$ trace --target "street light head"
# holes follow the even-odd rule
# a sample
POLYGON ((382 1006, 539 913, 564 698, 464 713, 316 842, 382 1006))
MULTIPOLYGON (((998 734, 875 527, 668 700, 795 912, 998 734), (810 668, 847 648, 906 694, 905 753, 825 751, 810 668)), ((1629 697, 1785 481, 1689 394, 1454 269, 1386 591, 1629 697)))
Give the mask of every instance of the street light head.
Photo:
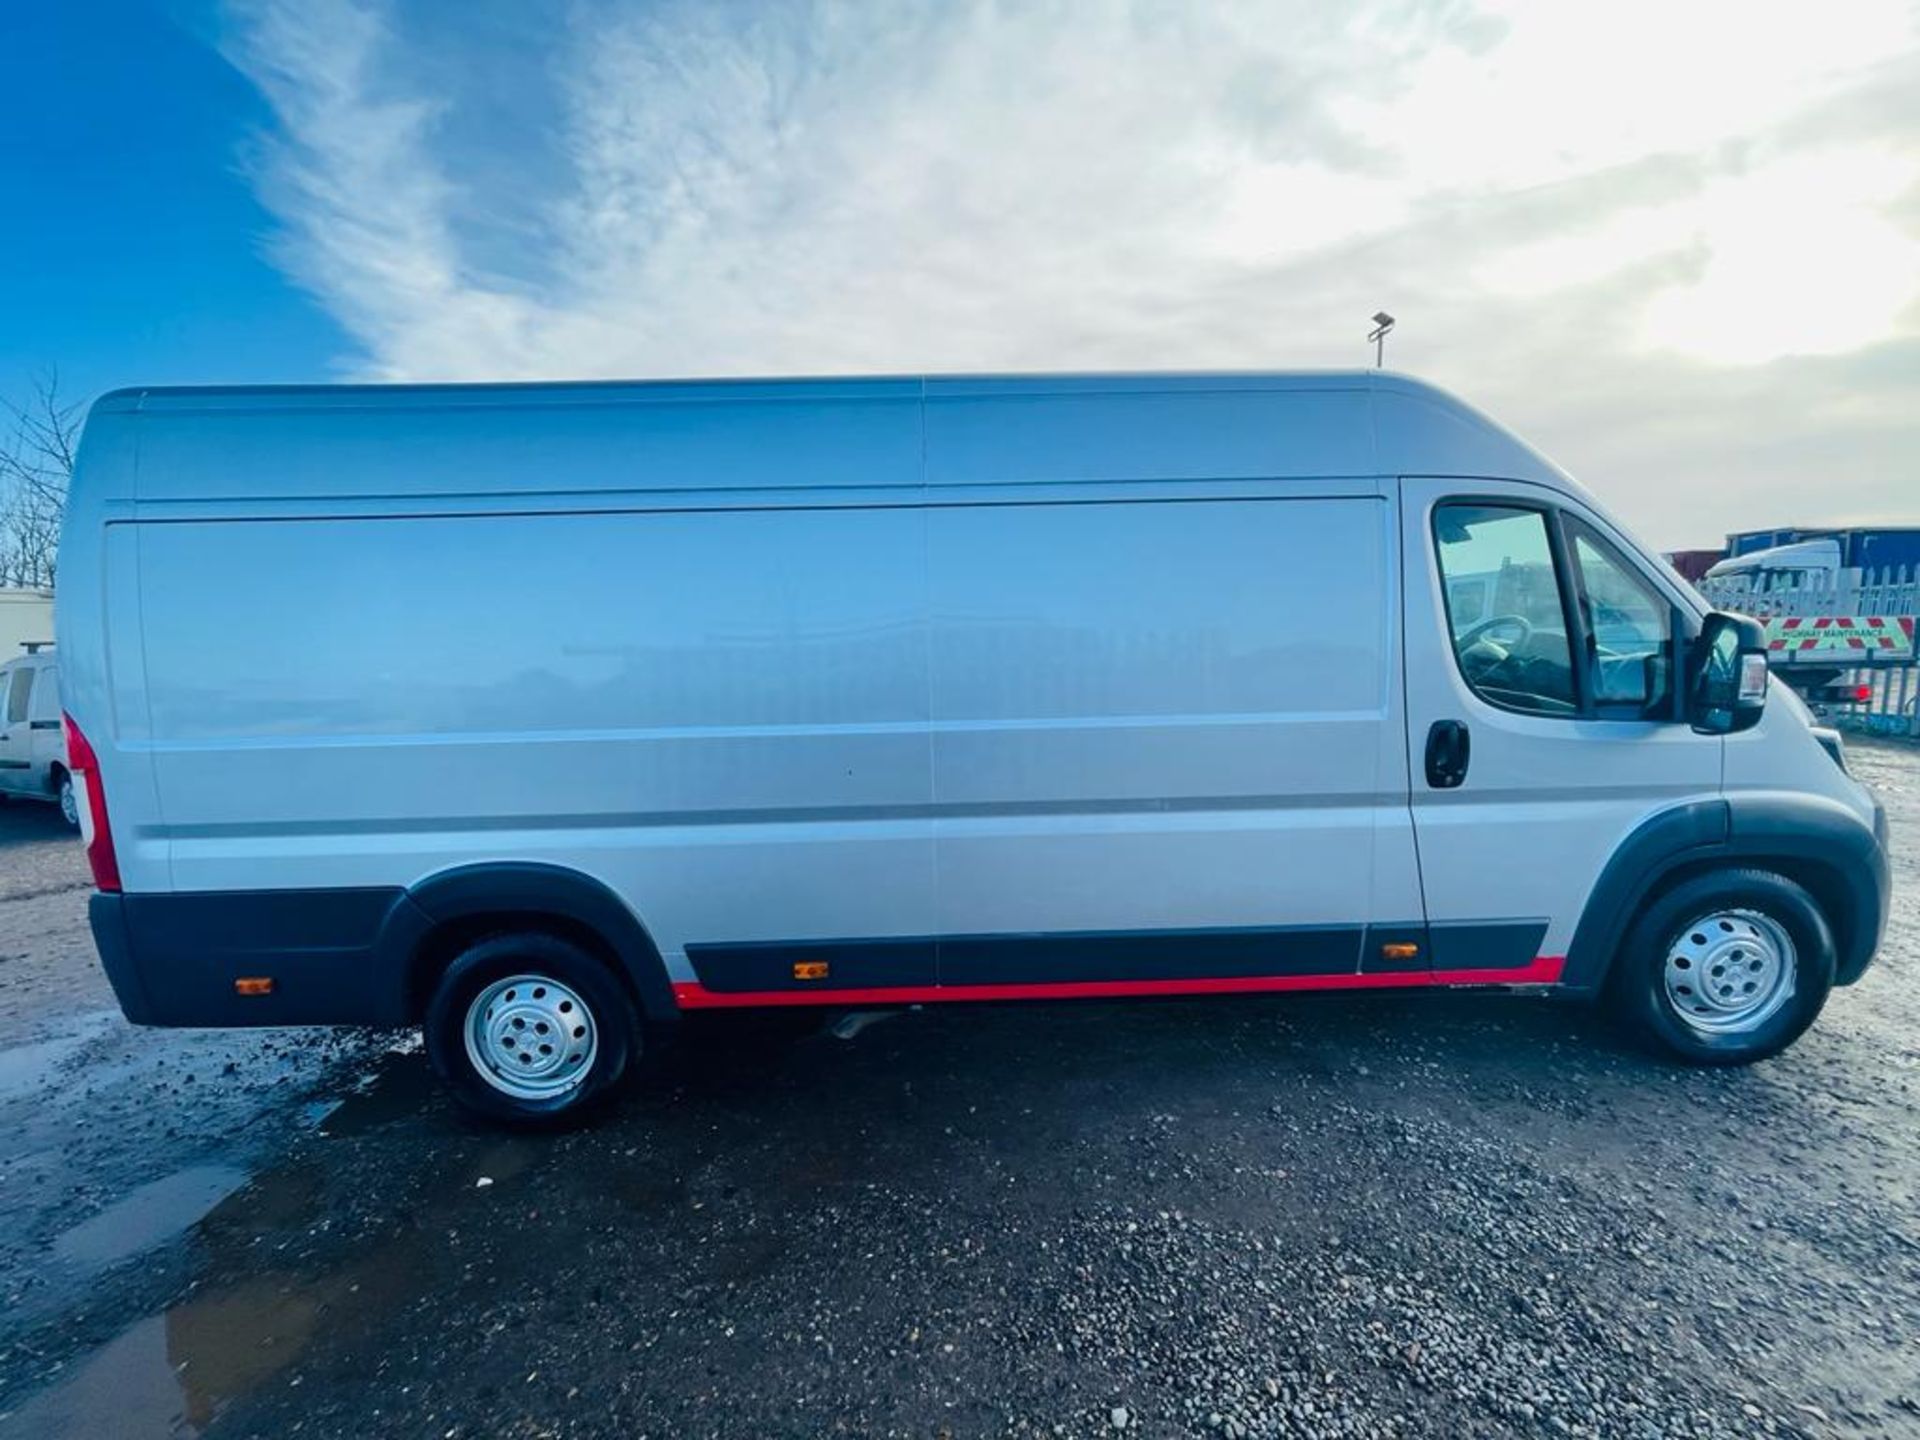
POLYGON ((1384 362, 1384 340, 1395 324, 1394 316, 1384 311, 1379 311, 1372 317, 1375 327, 1367 336, 1368 341, 1376 346, 1375 365, 1380 367, 1384 362))

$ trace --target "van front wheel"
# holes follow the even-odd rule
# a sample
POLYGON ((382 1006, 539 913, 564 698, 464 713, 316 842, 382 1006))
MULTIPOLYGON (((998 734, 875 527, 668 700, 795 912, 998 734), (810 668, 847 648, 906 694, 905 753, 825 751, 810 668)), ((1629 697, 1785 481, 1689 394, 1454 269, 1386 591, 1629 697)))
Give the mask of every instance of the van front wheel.
POLYGON ((572 943, 539 932, 492 936, 471 946, 449 965, 434 993, 424 1021, 426 1047, 432 1065, 459 1104, 490 1119, 525 1125, 552 1125, 568 1121, 611 1092, 636 1056, 641 1042, 635 1010, 618 978, 599 959, 572 943))
POLYGON ((1822 1009, 1833 982, 1836 951, 1831 929, 1816 902, 1803 887, 1779 874, 1759 869, 1738 869, 1701 875, 1680 884, 1654 902, 1631 931, 1615 963, 1610 983, 1616 1008, 1639 1036, 1675 1057, 1697 1064, 1726 1065, 1749 1063, 1779 1053, 1800 1036, 1822 1009))

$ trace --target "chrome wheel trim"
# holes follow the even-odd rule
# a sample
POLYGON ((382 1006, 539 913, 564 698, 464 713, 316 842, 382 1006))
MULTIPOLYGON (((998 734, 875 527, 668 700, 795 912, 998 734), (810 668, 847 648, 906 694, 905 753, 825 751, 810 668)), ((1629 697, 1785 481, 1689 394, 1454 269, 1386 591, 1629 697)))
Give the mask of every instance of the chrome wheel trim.
POLYGON ((598 1037, 594 1016, 580 995, 562 982, 538 974, 520 974, 488 984, 470 1003, 463 1028, 467 1055, 479 1076, 495 1089, 518 1101, 540 1102, 562 1097, 578 1088, 587 1078, 597 1057, 598 1037))
POLYGON ((1750 1034, 1775 1016, 1795 994, 1797 953, 1791 937, 1777 921, 1757 910, 1727 909, 1708 913, 1680 929, 1670 942, 1662 969, 1667 1000, 1679 1018, 1693 1030, 1712 1036, 1750 1034))
POLYGON ((77 794, 73 779, 69 776, 62 780, 58 796, 60 811, 64 820, 70 827, 78 829, 80 825, 77 794))

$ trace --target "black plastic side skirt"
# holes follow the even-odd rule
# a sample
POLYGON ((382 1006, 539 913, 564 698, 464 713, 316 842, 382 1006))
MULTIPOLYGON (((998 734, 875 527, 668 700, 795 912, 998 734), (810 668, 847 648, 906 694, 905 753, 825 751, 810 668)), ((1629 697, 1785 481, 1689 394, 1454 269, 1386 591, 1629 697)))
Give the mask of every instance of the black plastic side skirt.
POLYGON ((1438 971, 1520 970, 1532 965, 1540 956, 1540 946, 1549 927, 1546 919, 1535 920, 1440 922, 1430 925, 1429 968, 1438 971))
POLYGON ((937 940, 939 984, 945 986, 1144 981, 1348 974, 1358 971, 1362 926, 1333 926, 949 936, 937 940))
POLYGON ((935 984, 936 942, 925 937, 890 939, 834 939, 806 942, 749 942, 687 945, 687 956, 701 985, 717 993, 739 993, 784 990, 845 990, 890 987, 925 987, 935 984), (801 980, 795 967, 822 967, 808 972, 819 978, 801 980))
POLYGON ((1386 972, 1519 970, 1533 964, 1546 922, 1518 920, 1439 925, 1287 926, 1179 930, 1061 932, 764 942, 698 942, 687 945, 687 956, 702 987, 721 994, 975 987, 1333 976, 1386 972), (1388 944, 1415 946, 1412 956, 1385 957, 1388 944))

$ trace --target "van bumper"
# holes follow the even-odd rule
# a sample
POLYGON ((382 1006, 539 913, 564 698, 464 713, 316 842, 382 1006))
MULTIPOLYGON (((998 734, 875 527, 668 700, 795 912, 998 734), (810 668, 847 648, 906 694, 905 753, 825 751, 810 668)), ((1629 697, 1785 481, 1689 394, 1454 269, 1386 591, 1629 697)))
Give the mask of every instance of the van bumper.
POLYGON ((396 907, 408 904, 403 890, 386 889, 168 894, 94 894, 89 907, 90 924, 102 965, 124 1014, 132 1023, 155 1026, 402 1025, 409 1019, 405 967, 380 940, 396 907), (261 976, 272 980, 268 994, 240 995, 234 982, 261 976))
POLYGON ((133 958, 125 920, 123 895, 95 893, 89 902, 89 920, 96 948, 104 971, 125 1016, 132 1023, 146 1025, 155 1023, 143 979, 133 958))

